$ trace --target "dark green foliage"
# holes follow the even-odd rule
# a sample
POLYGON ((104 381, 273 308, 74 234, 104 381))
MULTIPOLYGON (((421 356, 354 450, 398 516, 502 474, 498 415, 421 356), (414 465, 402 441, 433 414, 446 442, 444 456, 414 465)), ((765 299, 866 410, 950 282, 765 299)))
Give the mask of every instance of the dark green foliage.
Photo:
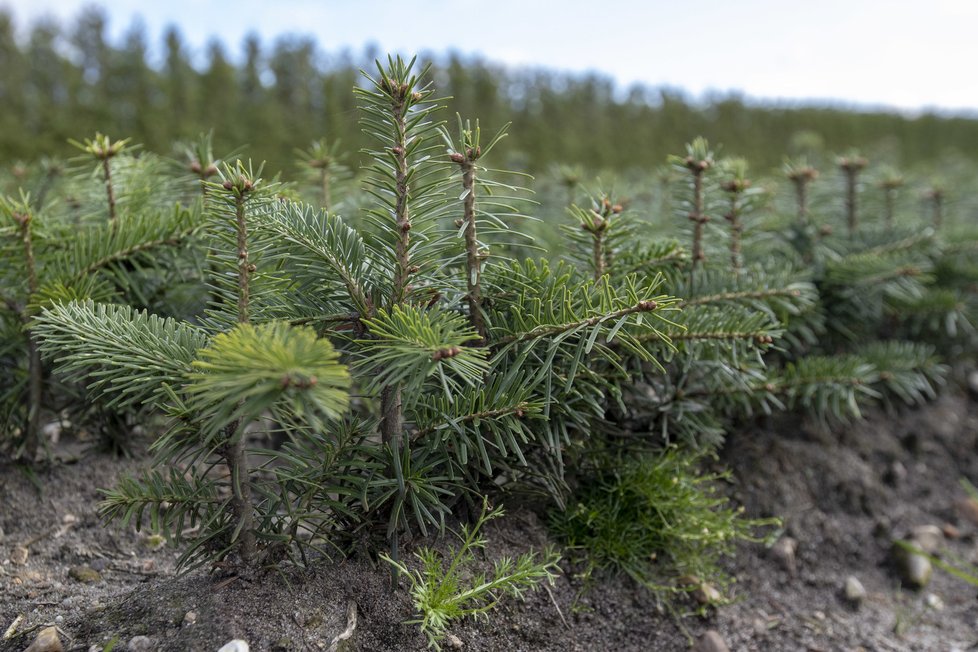
POLYGON ((758 520, 744 518, 722 493, 719 484, 727 478, 722 474, 703 474, 699 468, 704 456, 670 447, 660 452, 629 459, 610 458, 583 479, 564 510, 551 513, 551 527, 589 577, 594 572, 624 573, 651 589, 666 595, 670 592, 692 590, 705 581, 723 588, 731 581, 719 564, 723 557, 730 556, 741 541, 759 541, 777 525, 776 519, 758 520))

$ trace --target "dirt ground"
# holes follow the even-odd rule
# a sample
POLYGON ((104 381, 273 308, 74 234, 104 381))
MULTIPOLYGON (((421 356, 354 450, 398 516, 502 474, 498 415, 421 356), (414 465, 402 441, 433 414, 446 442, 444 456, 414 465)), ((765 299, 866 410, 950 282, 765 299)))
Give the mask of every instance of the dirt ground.
MULTIPOLYGON (((973 562, 978 558, 978 525, 955 505, 964 497, 958 478, 978 482, 978 402, 952 393, 929 406, 896 415, 872 414, 864 421, 827 432, 789 420, 746 429, 730 437, 720 459, 735 476, 729 492, 754 516, 778 515, 785 519, 785 535, 798 542, 794 557, 758 544, 741 546, 728 568, 738 578, 729 603, 705 617, 688 617, 677 625, 645 590, 626 579, 608 579, 587 589, 568 571, 553 586, 530 595, 525 602, 504 601, 488 620, 462 622, 451 629, 462 649, 476 651, 684 650, 706 630, 717 630, 732 650, 794 650, 942 651, 978 649, 978 589, 937 569, 924 589, 903 588, 890 551, 892 540, 922 525, 937 525, 953 537, 941 541, 940 553, 973 562), (846 600, 842 591, 848 576, 856 576, 868 593, 858 608, 846 600)), ((255 582, 203 570, 176 577, 173 566, 178 553, 129 527, 102 527, 95 514, 98 490, 147 462, 87 454, 79 461, 71 442, 63 442, 55 452, 68 460, 32 477, 16 467, 0 466, 0 633, 16 623, 0 650, 24 651, 43 626, 57 625, 65 650, 216 650, 234 637, 246 640, 253 650, 325 650, 347 626, 351 603, 356 604, 356 627, 344 649, 376 652, 426 649, 426 642, 416 626, 402 623, 413 615, 406 591, 390 592, 388 570, 360 559, 318 564, 310 571, 271 572, 255 582), (81 565, 98 573, 87 578, 81 565)), ((546 528, 534 513, 512 509, 506 517, 487 525, 488 555, 516 554, 548 543, 546 528)))

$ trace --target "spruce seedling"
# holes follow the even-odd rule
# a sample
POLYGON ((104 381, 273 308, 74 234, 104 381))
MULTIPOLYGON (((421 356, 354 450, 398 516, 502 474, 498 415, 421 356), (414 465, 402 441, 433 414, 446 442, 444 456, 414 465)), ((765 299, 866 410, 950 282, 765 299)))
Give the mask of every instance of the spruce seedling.
POLYGON ((32 230, 32 225, 35 218, 30 195, 21 191, 19 199, 15 200, 0 195, 0 212, 14 223, 21 248, 21 258, 27 281, 27 296, 22 298, 23 303, 19 303, 12 297, 3 296, 4 300, 15 309, 26 332, 28 359, 27 421, 23 426, 22 448, 28 460, 33 458, 40 440, 40 425, 43 383, 43 372, 40 354, 35 338, 29 329, 33 311, 31 304, 40 289, 32 230))
POLYGON ((730 256, 732 269, 735 276, 739 276, 742 269, 741 240, 744 227, 741 221, 744 195, 751 186, 751 180, 746 177, 747 169, 747 161, 739 158, 724 161, 723 170, 726 176, 721 183, 721 188, 729 197, 729 208, 724 217, 730 225, 730 256))
POLYGON ((477 119, 474 130, 470 121, 463 122, 461 116, 457 114, 457 139, 453 139, 445 129, 440 130, 448 148, 450 160, 457 165, 461 175, 463 214, 455 223, 464 236, 466 259, 466 301, 468 305, 470 321, 484 344, 488 333, 482 300, 482 272, 490 251, 479 242, 478 225, 478 215, 476 205, 479 181, 478 174, 486 169, 479 166, 478 161, 492 149, 506 134, 507 124, 483 147, 481 143, 481 129, 477 119))
POLYGON ((878 185, 883 192, 884 208, 884 222, 887 229, 892 229, 894 224, 895 206, 896 196, 899 190, 905 183, 904 177, 895 169, 891 167, 886 167, 883 171, 882 176, 878 183, 878 185))
POLYGON ((324 210, 331 211, 333 207, 332 192, 333 183, 337 175, 345 169, 341 162, 340 140, 329 142, 325 137, 312 142, 308 149, 296 149, 295 153, 300 164, 316 176, 321 196, 321 205, 324 210))
POLYGON ((924 196, 926 200, 930 205, 931 211, 931 220, 934 228, 940 230, 943 223, 943 214, 946 191, 941 183, 935 182, 931 187, 927 189, 924 196))
POLYGON ((69 138, 69 143, 88 154, 98 162, 102 169, 107 199, 109 222, 114 226, 116 222, 116 196, 113 184, 110 161, 124 150, 131 139, 126 139, 114 141, 108 136, 97 132, 94 139, 85 139, 83 143, 69 138))
POLYGON ((868 160, 854 151, 838 158, 836 162, 845 177, 845 213, 849 237, 853 238, 858 228, 858 187, 859 176, 868 164, 868 160))
POLYGON ((699 136, 686 146, 686 157, 671 157, 674 166, 686 170, 690 179, 691 195, 688 218, 694 225, 692 241, 690 275, 691 279, 698 265, 702 265, 706 259, 703 242, 705 225, 710 221, 710 217, 705 210, 705 202, 704 176, 714 165, 714 155, 707 140, 699 136))

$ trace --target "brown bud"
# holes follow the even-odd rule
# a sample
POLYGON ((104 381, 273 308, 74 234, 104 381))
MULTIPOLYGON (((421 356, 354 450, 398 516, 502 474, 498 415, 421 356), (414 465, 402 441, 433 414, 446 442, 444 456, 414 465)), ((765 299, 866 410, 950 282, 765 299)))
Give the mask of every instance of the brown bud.
POLYGON ((643 311, 649 311, 656 310, 658 306, 657 302, 653 300, 643 300, 638 303, 638 308, 643 311))
POLYGON ((217 174, 218 170, 215 165, 211 164, 203 172, 204 176, 208 178, 217 174))
POLYGON ((189 169, 196 174, 200 174, 202 170, 201 163, 197 160, 193 160, 190 164, 189 169))
POLYGON ((248 271, 252 273, 256 271, 256 269, 257 269, 255 264, 249 264, 247 268, 248 271))
POLYGON ((615 214, 620 214, 624 209, 622 204, 618 203, 617 203, 611 206, 611 212, 615 214))
POLYGON ((410 274, 415 274, 419 272, 420 271, 420 267, 416 265, 411 265, 413 266, 408 267, 407 272, 410 274))
POLYGON ((423 96, 421 92, 417 91, 412 94, 412 99, 413 101, 418 102, 422 100, 423 96))
POLYGON ((233 186, 233 184, 230 180, 226 180, 222 185, 224 189, 228 190, 232 190, 233 186))
POLYGON ((526 415, 525 414, 524 410, 521 408, 517 408, 515 412, 515 414, 518 418, 522 418, 526 415))
POLYGON ((12 217, 21 227, 25 226, 31 222, 33 217, 30 212, 24 213, 17 212, 13 212, 12 217))
POLYGON ((404 148, 399 145, 397 145, 393 147, 392 146, 391 151, 397 156, 402 156, 404 153, 404 148))
POLYGON ((432 360, 438 361, 455 357, 462 352, 461 348, 454 345, 450 347, 437 350, 432 356, 432 360))
POLYGON ((464 221, 460 218, 455 220, 454 219, 454 224, 456 227, 460 227, 463 225, 464 221))
POLYGON ((453 152, 450 156, 451 161, 458 164, 462 164, 465 160, 465 156, 457 152, 453 152))
POLYGON ((400 228, 403 233, 406 233, 410 231, 412 227, 411 223, 409 221, 405 221, 401 223, 400 228))

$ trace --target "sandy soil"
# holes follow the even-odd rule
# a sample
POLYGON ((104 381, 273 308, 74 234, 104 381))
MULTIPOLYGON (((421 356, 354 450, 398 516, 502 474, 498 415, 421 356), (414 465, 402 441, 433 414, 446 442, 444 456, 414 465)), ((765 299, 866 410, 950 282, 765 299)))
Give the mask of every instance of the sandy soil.
MULTIPOLYGON (((645 590, 626 579, 612 577, 585 590, 571 571, 560 576, 553 587, 531 594, 525 602, 505 602, 486 620, 461 622, 451 630, 463 649, 476 651, 523 650, 685 650, 704 630, 718 630, 732 650, 963 650, 978 647, 978 602, 975 588, 938 570, 922 591, 902 587, 890 553, 891 541, 922 525, 936 525, 957 537, 941 541, 941 553, 973 561, 978 557, 978 527, 955 507, 964 494, 957 483, 962 476, 978 483, 978 404, 954 394, 920 410, 895 415, 871 414, 865 421, 827 433, 789 419, 746 429, 729 438, 721 462, 734 471, 730 494, 754 516, 781 515, 798 548, 793 560, 761 545, 743 545, 728 566, 738 579, 731 602, 703 618, 690 616, 677 625, 645 590), (858 608, 845 601, 842 588, 849 575, 857 577, 869 593, 858 608)), ((217 571, 175 575, 176 552, 125 526, 102 527, 95 514, 99 486, 110 486, 118 476, 136 471, 145 461, 79 453, 66 441, 55 452, 73 462, 56 464, 32 477, 16 467, 0 465, 0 633, 17 620, 13 635, 0 642, 0 651, 25 649, 43 626, 58 625, 65 650, 125 649, 134 636, 149 637, 147 650, 215 650, 232 638, 248 640, 252 650, 326 650, 347 625, 352 602, 358 617, 346 650, 379 651, 424 650, 427 642, 415 626, 402 623, 413 615, 406 591, 390 592, 388 570, 363 559, 317 563, 310 571, 274 570, 250 581, 217 571), (99 572, 94 582, 80 581, 79 565, 99 572), (18 556, 26 546, 29 555, 23 564, 18 556)), ((508 516, 487 525, 488 555, 516 554, 548 543, 547 531, 535 513, 511 508, 508 516)))

